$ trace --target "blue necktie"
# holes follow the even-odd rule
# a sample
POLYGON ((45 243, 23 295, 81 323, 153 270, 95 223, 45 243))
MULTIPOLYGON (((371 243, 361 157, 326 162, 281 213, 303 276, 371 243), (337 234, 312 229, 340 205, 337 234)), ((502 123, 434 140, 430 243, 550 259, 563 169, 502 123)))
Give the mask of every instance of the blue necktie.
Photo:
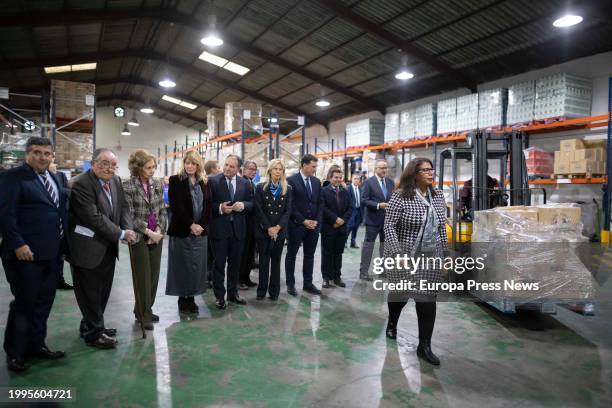
POLYGON ((232 184, 231 179, 228 178, 228 186, 230 197, 230 201, 233 202, 234 200, 234 188, 232 184))
POLYGON ((381 179, 381 188, 385 199, 387 199, 387 195, 388 193, 387 189, 385 185, 384 179, 381 179))
POLYGON ((312 196, 312 191, 310 182, 310 178, 308 176, 306 179, 306 186, 309 197, 310 199, 312 196))

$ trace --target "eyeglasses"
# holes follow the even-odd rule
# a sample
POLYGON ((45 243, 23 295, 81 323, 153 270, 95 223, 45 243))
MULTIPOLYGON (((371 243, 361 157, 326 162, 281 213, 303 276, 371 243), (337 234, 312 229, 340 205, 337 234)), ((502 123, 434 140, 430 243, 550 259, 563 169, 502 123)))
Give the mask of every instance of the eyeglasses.
POLYGON ((115 170, 119 168, 119 167, 116 163, 112 163, 108 161, 104 160, 97 162, 101 168, 106 169, 113 169, 115 170))
POLYGON ((419 168, 418 173, 425 173, 434 174, 435 172, 436 171, 432 168, 423 168, 425 169, 420 169, 419 168))

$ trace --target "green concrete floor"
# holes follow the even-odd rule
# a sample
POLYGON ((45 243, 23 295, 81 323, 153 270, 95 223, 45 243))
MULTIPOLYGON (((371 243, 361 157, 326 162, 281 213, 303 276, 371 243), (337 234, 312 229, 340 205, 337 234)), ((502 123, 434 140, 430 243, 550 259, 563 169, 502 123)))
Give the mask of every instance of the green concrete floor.
MULTIPOLYGON (((343 272, 349 287, 324 290, 322 298, 302 294, 297 298, 288 297, 283 289, 279 302, 255 301, 255 290, 242 292, 249 303, 246 307, 230 305, 226 311, 215 310, 212 290, 197 300, 201 313, 196 319, 180 320, 175 297, 164 296, 165 276, 163 272, 154 311, 162 317, 151 336, 143 341, 132 317, 133 298, 127 251, 122 245, 121 261, 117 268, 114 287, 106 315, 107 325, 119 329, 117 350, 98 350, 86 346, 78 337, 79 312, 72 292, 59 291, 49 322, 49 348, 66 350, 68 357, 62 361, 37 361, 26 373, 8 373, 3 358, 0 364, 0 387, 73 387, 76 392, 76 406, 101 407, 151 406, 295 407, 608 407, 612 405, 612 282, 608 280, 598 295, 596 316, 586 317, 562 308, 553 316, 528 311, 513 315, 503 315, 489 307, 473 303, 439 303, 433 345, 442 362, 440 369, 421 362, 415 356, 417 327, 414 306, 410 303, 401 317, 398 342, 388 341, 384 334, 387 312, 383 295, 358 279, 359 250, 349 249, 345 252, 343 272)), ((0 330, 3 335, 10 294, 3 272, 0 278, 0 330)), ((608 277, 612 256, 608 253, 596 259, 603 260, 599 276, 608 277)), ((317 250, 316 283, 320 285, 319 254, 317 250)))

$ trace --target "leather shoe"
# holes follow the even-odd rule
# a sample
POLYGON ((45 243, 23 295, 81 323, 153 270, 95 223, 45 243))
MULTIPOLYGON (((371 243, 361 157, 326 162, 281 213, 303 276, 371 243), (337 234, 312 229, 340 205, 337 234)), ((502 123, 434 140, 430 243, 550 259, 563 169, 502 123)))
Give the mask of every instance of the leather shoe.
POLYGON ((28 367, 25 363, 25 362, 22 358, 12 357, 11 357, 7 355, 6 357, 6 361, 7 367, 10 371, 17 372, 22 372, 28 369, 28 367))
POLYGON ((145 322, 147 323, 143 323, 142 326, 145 330, 149 330, 150 331, 154 330, 154 326, 152 322, 145 322))
POLYGON ((433 365, 438 366, 440 365, 440 361, 438 357, 432 352, 430 342, 425 343, 425 342, 418 345, 417 350, 417 356, 433 365))
POLYGON ((265 296, 259 295, 257 295, 256 298, 256 300, 260 301, 265 299, 265 296))
POLYGON ((294 296, 294 297, 298 295, 298 293, 294 286, 289 286, 287 289, 287 293, 292 296, 294 296))
POLYGON ((154 322, 159 322, 160 319, 158 315, 154 314, 152 314, 152 316, 151 321, 154 322))
POLYGON ((352 244, 351 243, 350 248, 354 248, 356 249, 361 248, 356 244, 352 244))
POLYGON ((73 286, 68 283, 63 279, 61 279, 58 285, 57 289, 64 290, 73 290, 74 288, 73 286))
POLYGON ((103 331, 103 333, 107 336, 112 338, 116 337, 117 333, 117 330, 114 328, 105 328, 103 331))
POLYGON ((333 280, 334 284, 337 286, 344 288, 346 287, 346 285, 342 280, 341 278, 337 278, 333 280))
POLYGON ((86 341, 87 345, 101 349, 104 349, 115 348, 117 344, 117 340, 115 338, 107 336, 107 335, 103 333, 99 337, 92 341, 86 341))
POLYGON ((278 296, 270 296, 270 300, 272 301, 276 301, 278 300, 278 296))
POLYGON ((316 286, 312 285, 305 287, 302 289, 306 292, 316 295, 320 295, 321 293, 321 292, 316 286))
POLYGON ((322 286, 322 288, 330 288, 333 286, 331 285, 329 280, 324 280, 322 286))
POLYGON ((397 328, 396 326, 389 323, 388 322, 386 329, 386 337, 390 339, 396 339, 397 337, 397 328))
POLYGON ((48 359, 51 360, 64 358, 66 355, 66 353, 62 351, 52 351, 46 346, 44 346, 34 353, 33 352, 33 356, 44 359, 48 359))
POLYGON ((222 310, 226 309, 227 306, 225 300, 221 298, 222 299, 217 299, 215 302, 216 308, 222 310))
POLYGON ((238 287, 239 290, 248 290, 249 288, 249 286, 248 285, 244 283, 240 283, 238 287))
POLYGON ((244 305, 246 304, 246 300, 245 300, 238 295, 236 294, 235 296, 229 297, 228 296, 228 301, 234 303, 242 305, 244 305))
POLYGON ((199 311, 199 309, 195 301, 194 297, 188 297, 187 300, 187 307, 191 313, 198 313, 199 311))

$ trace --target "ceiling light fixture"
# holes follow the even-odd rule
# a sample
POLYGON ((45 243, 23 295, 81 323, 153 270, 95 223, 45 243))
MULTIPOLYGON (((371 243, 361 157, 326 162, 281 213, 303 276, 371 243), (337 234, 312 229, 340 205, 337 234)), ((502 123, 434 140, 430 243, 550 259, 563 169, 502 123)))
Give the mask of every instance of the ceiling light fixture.
POLYGON ((146 114, 150 114, 154 113, 154 111, 151 107, 147 106, 146 106, 142 108, 141 107, 140 112, 146 114))
POLYGON ((567 14, 562 17, 559 18, 553 22, 553 26, 559 28, 564 28, 573 26, 578 24, 582 22, 583 21, 583 17, 578 15, 567 14))
POLYGON ((324 99, 319 99, 315 104, 316 106, 321 107, 326 107, 330 106, 330 102, 324 99))
POLYGON ((89 70, 95 70, 97 66, 96 62, 88 63, 68 65, 44 67, 45 73, 50 74, 60 73, 67 72, 71 72, 89 70))
POLYGON ((397 79, 402 80, 406 80, 410 79, 414 77, 414 74, 406 70, 402 70, 396 74, 395 77, 397 79))
POLYGON ((140 125, 136 117, 136 113, 134 112, 131 119, 128 121, 128 125, 133 126, 139 127, 138 126, 140 125))
POLYGON ((177 98, 172 97, 168 95, 163 95, 161 99, 165 101, 170 102, 175 104, 192 110, 197 108, 197 105, 191 103, 177 98))
POLYGON ((121 131, 121 135, 126 136, 132 135, 131 134, 131 133, 129 129, 127 124, 125 124, 123 130, 121 131))
POLYGON ((168 77, 167 76, 165 77, 160 82, 159 80, 159 85, 165 88, 172 88, 176 86, 176 83, 168 77))
POLYGON ((217 55, 204 51, 199 57, 199 59, 237 74, 243 76, 251 70, 249 68, 226 59, 217 55))
MULTIPOLYGON (((216 30, 216 15, 212 14, 208 17, 209 26, 206 33, 202 39, 201 38, 201 43, 206 46, 213 47, 217 47, 223 44, 223 40, 220 36, 216 30)), ((211 7, 212 9, 212 4, 211 7)))

